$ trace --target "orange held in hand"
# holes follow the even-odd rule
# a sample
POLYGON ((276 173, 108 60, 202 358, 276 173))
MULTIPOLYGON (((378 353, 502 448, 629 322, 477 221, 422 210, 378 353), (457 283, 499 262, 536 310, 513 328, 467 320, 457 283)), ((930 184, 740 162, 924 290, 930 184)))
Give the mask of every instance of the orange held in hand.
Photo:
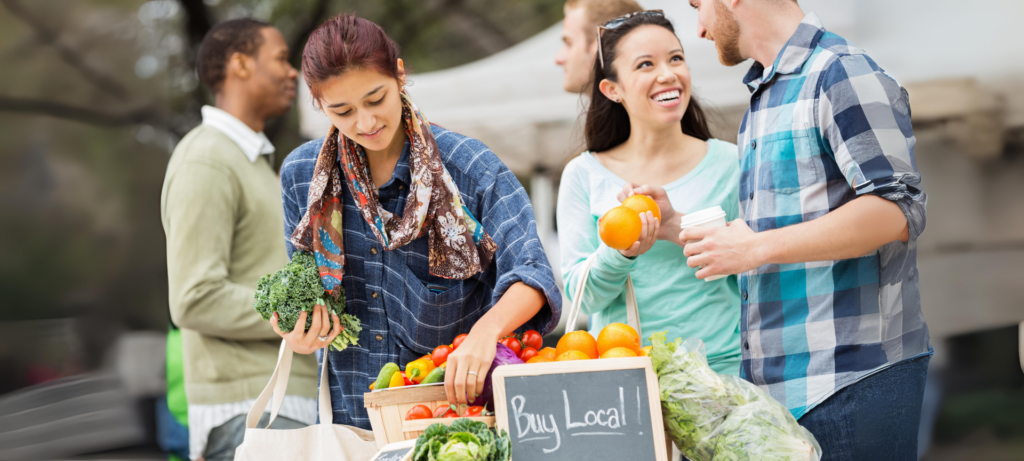
POLYGON ((599 355, 596 342, 592 335, 589 332, 580 330, 571 332, 564 335, 560 338, 557 344, 556 351, 559 360, 561 360, 561 356, 567 352, 575 350, 580 352, 592 359, 596 359, 599 355))
POLYGON ((608 351, 614 348, 620 347, 624 347, 631 350, 635 355, 639 354, 641 346, 641 340, 637 332, 631 327, 622 323, 613 323, 604 327, 599 333, 596 344, 598 353, 602 356, 608 351))
POLYGON ((577 350, 571 350, 561 354, 560 354, 556 361, 562 361, 585 360, 589 360, 593 358, 588 356, 587 354, 577 350))
POLYGON ((599 234, 602 241, 610 247, 619 250, 628 250, 639 238, 641 233, 642 225, 639 214, 636 210, 622 206, 618 206, 608 211, 599 221, 599 234))
POLYGON ((621 205, 622 206, 635 210, 640 214, 651 211, 654 217, 660 221, 661 219, 661 214, 660 209, 656 202, 650 197, 646 195, 633 195, 624 200, 621 205))
POLYGON ((600 357, 602 359, 617 358, 632 357, 636 357, 637 355, 634 351, 628 348, 624 347, 615 347, 603 353, 600 357))

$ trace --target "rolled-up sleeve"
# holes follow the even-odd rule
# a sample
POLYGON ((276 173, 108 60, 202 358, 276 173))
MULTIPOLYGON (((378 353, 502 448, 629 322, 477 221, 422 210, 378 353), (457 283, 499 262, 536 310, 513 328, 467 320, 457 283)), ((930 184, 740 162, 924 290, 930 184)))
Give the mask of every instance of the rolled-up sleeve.
POLYGON ((543 293, 547 300, 546 305, 523 327, 535 329, 543 334, 549 333, 557 326, 561 313, 562 298, 551 267, 538 235, 533 209, 528 195, 513 173, 481 142, 469 139, 458 148, 471 149, 479 167, 471 166, 467 173, 472 174, 476 190, 474 195, 478 198, 479 219, 498 247, 495 257, 497 276, 493 294, 495 299, 500 299, 513 284, 520 282, 543 293))
POLYGON ((819 122, 832 154, 844 177, 858 195, 870 194, 879 196, 897 204, 906 216, 910 240, 916 240, 925 229, 927 196, 920 187, 921 177, 917 169, 914 150, 915 144, 908 93, 866 55, 852 55, 837 58, 822 72, 819 102, 817 107, 819 122))

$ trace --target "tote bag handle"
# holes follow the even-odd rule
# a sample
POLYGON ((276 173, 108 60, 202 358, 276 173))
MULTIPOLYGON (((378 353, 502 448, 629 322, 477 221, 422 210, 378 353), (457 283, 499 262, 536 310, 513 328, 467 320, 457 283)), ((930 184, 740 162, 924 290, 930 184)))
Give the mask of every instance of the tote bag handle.
MULTIPOLYGON (((582 304, 582 300, 592 267, 598 257, 596 252, 585 260, 582 273, 571 304, 566 327, 566 333, 574 331, 576 323, 582 304)), ((630 276, 627 276, 625 285, 627 324, 635 330, 643 338, 635 294, 634 286, 630 276)))
MULTIPOLYGON (((246 421, 246 427, 251 429, 256 427, 268 403, 272 398, 271 415, 267 427, 272 424, 282 406, 289 378, 293 356, 293 352, 287 345, 286 341, 282 340, 280 349, 278 362, 268 384, 258 397, 249 412, 246 421)), ((327 379, 328 370, 326 368, 329 355, 325 349, 321 366, 318 402, 318 411, 320 424, 332 425, 333 421, 333 415, 330 394, 327 379)))

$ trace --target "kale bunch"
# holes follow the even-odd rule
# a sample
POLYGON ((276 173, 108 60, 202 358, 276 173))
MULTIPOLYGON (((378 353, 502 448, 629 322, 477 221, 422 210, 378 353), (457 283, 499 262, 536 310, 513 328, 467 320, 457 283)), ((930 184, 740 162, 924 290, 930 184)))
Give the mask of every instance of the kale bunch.
MULTIPOLYGON (((311 314, 316 304, 323 304, 330 312, 338 315, 342 325, 342 331, 331 343, 335 350, 341 351, 351 344, 356 344, 361 327, 360 321, 355 317, 345 313, 345 298, 344 289, 339 286, 340 295, 336 301, 323 287, 314 255, 308 252, 295 252, 290 262, 274 274, 268 274, 258 281, 255 296, 254 308, 264 320, 270 320, 274 312, 278 313, 278 326, 282 332, 289 332, 295 329, 301 311, 307 312, 305 331, 309 329, 312 323, 311 314)), ((330 322, 333 329, 333 317, 330 322)))

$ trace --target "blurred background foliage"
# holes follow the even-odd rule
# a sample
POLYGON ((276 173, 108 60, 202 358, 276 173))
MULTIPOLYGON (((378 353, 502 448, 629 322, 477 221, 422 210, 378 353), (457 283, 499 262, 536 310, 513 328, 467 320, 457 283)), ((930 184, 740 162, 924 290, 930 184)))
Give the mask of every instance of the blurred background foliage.
MULTIPOLYGON (((198 83, 194 67, 195 50, 207 30, 218 21, 250 15, 279 27, 291 45, 292 62, 298 67, 302 46, 311 31, 325 19, 341 12, 351 12, 379 23, 400 45, 403 57, 414 74, 455 66, 488 56, 531 36, 560 20, 563 0, 70 0, 0 0, 0 140, 0 294, 0 322, 68 318, 86 319, 89 338, 122 329, 164 329, 167 323, 165 249, 159 213, 159 198, 166 163, 176 141, 200 122, 199 108, 213 99, 198 83)), ((295 108, 266 127, 277 149, 279 161, 301 142, 295 108)))

